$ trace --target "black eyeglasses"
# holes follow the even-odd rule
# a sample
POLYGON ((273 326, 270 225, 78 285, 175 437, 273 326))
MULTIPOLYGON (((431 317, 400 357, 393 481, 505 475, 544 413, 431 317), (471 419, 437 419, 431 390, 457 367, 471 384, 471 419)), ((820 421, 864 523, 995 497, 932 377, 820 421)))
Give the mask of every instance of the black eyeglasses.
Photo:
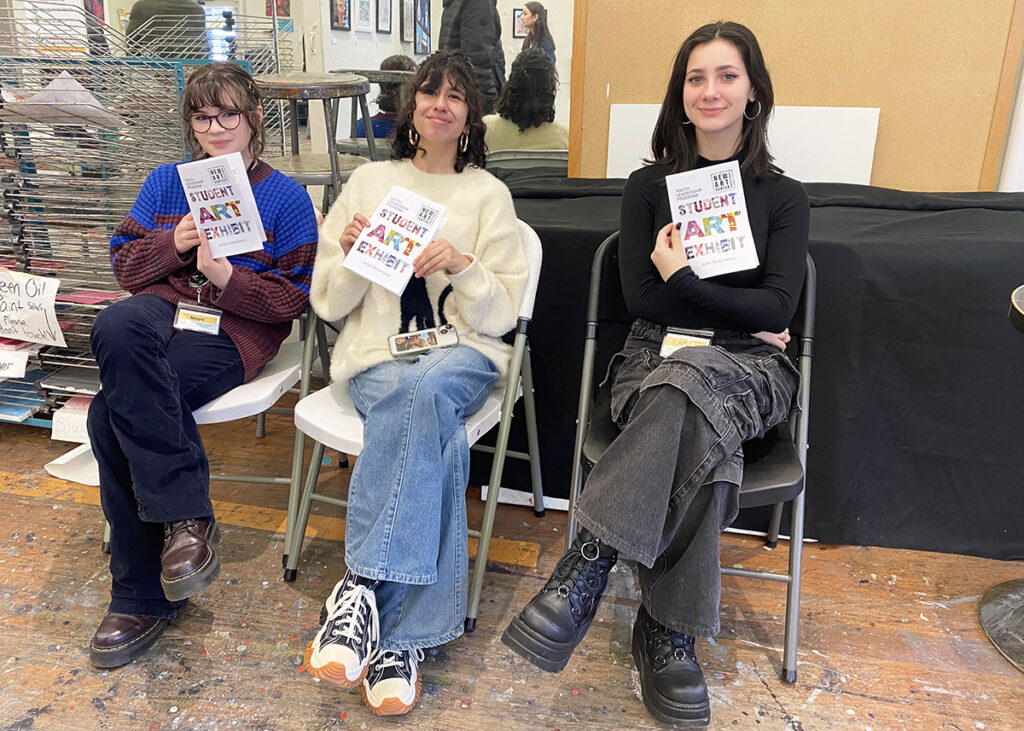
POLYGON ((219 125, 226 130, 234 130, 239 126, 242 117, 242 113, 236 110, 225 110, 216 115, 194 114, 190 115, 188 119, 192 130, 199 133, 204 133, 209 131, 213 120, 216 119, 219 125))

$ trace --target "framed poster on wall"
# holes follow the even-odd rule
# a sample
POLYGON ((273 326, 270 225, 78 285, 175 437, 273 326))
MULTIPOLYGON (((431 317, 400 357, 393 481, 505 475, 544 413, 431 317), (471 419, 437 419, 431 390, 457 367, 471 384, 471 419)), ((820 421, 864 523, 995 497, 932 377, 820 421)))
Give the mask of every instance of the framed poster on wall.
POLYGON ((513 32, 512 34, 514 38, 524 38, 528 35, 526 31, 523 27, 522 20, 522 8, 517 8, 513 10, 513 32))
POLYGON ((412 43, 415 38, 415 0, 399 0, 400 4, 400 41, 412 43))
POLYGON ((430 34, 430 0, 415 0, 415 29, 414 54, 429 54, 431 51, 430 34))
POLYGON ((390 34, 392 29, 391 10, 392 0, 377 0, 376 30, 380 33, 386 33, 390 34))
POLYGON ((330 4, 331 12, 331 29, 344 30, 351 30, 350 17, 350 0, 332 0, 330 4))
POLYGON ((355 30, 362 31, 372 32, 374 28, 374 24, 372 8, 372 0, 356 0, 356 17, 355 30))

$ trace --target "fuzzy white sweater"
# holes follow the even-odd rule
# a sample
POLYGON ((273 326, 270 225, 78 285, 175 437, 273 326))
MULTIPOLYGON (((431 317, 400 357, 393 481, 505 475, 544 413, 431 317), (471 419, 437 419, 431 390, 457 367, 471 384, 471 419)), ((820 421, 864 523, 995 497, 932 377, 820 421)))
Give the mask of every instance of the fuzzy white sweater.
POLYGON ((512 349, 500 337, 514 328, 528 272, 511 197, 505 185, 484 170, 468 167, 458 174, 438 175, 421 172, 409 160, 368 163, 356 169, 321 226, 318 249, 312 278, 310 300, 317 313, 328 322, 347 318, 332 355, 331 375, 334 382, 344 383, 361 371, 392 358, 388 345, 388 336, 421 328, 416 322, 403 323, 399 296, 342 267, 345 256, 338 239, 356 212, 369 218, 393 186, 399 185, 447 207, 447 220, 438 235, 473 260, 469 267, 457 274, 435 273, 426 278, 427 298, 437 326, 443 321, 437 310, 442 293, 451 284, 451 290, 443 303, 443 317, 457 329, 460 343, 476 349, 492 360, 504 379, 512 349))

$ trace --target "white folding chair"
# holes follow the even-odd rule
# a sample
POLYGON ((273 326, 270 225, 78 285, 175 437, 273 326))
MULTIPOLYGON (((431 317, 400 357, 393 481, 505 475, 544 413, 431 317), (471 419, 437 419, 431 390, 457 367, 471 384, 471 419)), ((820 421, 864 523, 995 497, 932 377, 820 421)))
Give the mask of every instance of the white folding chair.
MULTIPOLYGON (((193 412, 193 417, 198 425, 223 423, 257 415, 257 437, 262 438, 265 434, 265 414, 270 413, 291 413, 291 409, 277 409, 274 404, 299 382, 298 397, 303 398, 310 392, 308 368, 304 368, 304 350, 306 341, 311 345, 319 340, 321 357, 326 353, 326 338, 323 324, 314 316, 308 314, 302 324, 307 329, 301 342, 283 344, 274 358, 268 362, 255 378, 212 400, 193 412)), ((293 459, 293 474, 288 477, 211 474, 210 481, 240 482, 291 486, 301 473, 302 436, 297 430, 295 447, 299 456, 293 459)), ((106 523, 102 548, 109 554, 110 526, 106 523)), ((87 458, 96 462, 87 443, 78 448, 88 452, 87 458)), ((291 522, 286 525, 285 545, 288 545, 289 531, 291 522)))
MULTIPOLYGON (((494 453, 483 523, 480 532, 470 531, 479 541, 470 592, 466 623, 467 632, 475 628, 489 545, 505 456, 530 460, 535 513, 543 516, 543 501, 532 377, 526 331, 531 319, 542 262, 542 248, 537 234, 526 224, 519 220, 520 236, 528 259, 529 277, 519 310, 512 355, 505 386, 492 390, 483 407, 465 422, 469 444, 473 445, 495 425, 500 425, 495 448, 476 447, 494 453), (507 445, 514 403, 519 396, 523 396, 529 454, 509 451, 507 445)), ((294 582, 312 500, 346 507, 346 500, 316 494, 315 489, 325 446, 355 456, 362 451, 363 426, 350 397, 347 383, 335 383, 301 400, 294 409, 297 430, 311 437, 316 443, 300 500, 296 512, 289 511, 290 542, 286 544, 285 580, 294 582)))

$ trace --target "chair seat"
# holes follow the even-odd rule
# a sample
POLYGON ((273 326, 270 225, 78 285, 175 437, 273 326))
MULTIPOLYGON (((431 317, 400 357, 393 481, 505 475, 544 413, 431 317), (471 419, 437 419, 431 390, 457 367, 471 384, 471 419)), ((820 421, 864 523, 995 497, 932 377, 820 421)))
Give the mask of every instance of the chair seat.
MULTIPOLYGON (((297 155, 290 155, 265 159, 267 163, 284 174, 302 185, 321 185, 330 184, 331 180, 330 160, 327 153, 302 153, 297 155)), ((356 168, 370 161, 368 158, 345 154, 338 154, 339 173, 342 183, 346 182, 356 168)))
POLYGON ((254 379, 231 390, 194 411, 193 416, 197 424, 214 424, 244 418, 258 414, 269 408, 290 388, 299 380, 302 361, 303 343, 297 342, 283 344, 278 353, 254 379))
MULTIPOLYGON (((335 383, 301 400, 294 408, 295 422, 300 431, 329 448, 354 456, 361 452, 363 443, 362 434, 362 422, 351 399, 347 384, 335 383)), ((492 389, 483 407, 466 421, 468 443, 472 445, 500 421, 503 388, 492 389)), ((521 395, 521 387, 517 396, 521 395)))
POLYGON ((744 508, 771 505, 792 500, 803 489, 804 475, 797 451, 788 430, 786 423, 774 427, 775 439, 766 452, 753 461, 745 459, 743 479, 739 493, 740 508, 744 508))

